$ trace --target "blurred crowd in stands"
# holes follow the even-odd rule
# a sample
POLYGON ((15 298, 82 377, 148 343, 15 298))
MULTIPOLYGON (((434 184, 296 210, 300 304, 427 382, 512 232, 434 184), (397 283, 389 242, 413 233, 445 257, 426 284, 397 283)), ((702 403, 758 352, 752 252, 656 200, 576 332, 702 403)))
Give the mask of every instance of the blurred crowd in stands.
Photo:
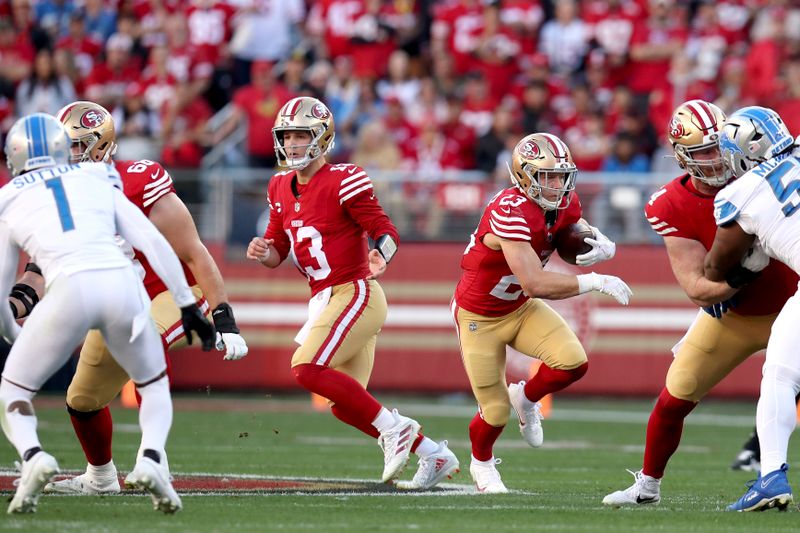
POLYGON ((204 153, 246 123, 245 157, 250 166, 272 167, 275 162, 271 130, 278 108, 293 95, 308 94, 324 100, 335 114, 337 138, 333 161, 347 160, 375 170, 406 170, 418 176, 434 175, 448 169, 473 169, 505 176, 505 157, 521 134, 544 130, 563 136, 582 171, 645 172, 656 168, 664 150, 666 125, 674 106, 692 97, 714 101, 727 111, 749 104, 769 105, 782 114, 792 132, 800 134, 800 2, 793 0, 225 0, 0 0, 0 133, 5 133, 17 116, 38 111, 52 113, 76 98, 95 100, 112 111, 122 140, 140 139, 148 154, 170 167, 200 167, 204 153), (228 103, 234 106, 217 128, 209 128, 208 120, 228 103))

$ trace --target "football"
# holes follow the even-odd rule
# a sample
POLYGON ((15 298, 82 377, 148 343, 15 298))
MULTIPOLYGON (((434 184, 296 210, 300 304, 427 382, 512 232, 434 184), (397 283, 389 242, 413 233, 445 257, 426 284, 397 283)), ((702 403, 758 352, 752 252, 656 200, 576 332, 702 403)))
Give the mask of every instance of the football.
POLYGON ((585 237, 594 238, 595 234, 588 224, 581 222, 577 222, 561 230, 556 236, 556 249, 560 257, 567 263, 574 265, 576 264, 576 256, 586 253, 592 249, 592 246, 584 241, 585 237))

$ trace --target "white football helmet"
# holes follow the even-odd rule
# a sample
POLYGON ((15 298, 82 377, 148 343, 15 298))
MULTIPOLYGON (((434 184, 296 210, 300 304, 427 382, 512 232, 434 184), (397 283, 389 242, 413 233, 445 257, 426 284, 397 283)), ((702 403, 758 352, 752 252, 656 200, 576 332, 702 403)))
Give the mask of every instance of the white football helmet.
POLYGON ((763 162, 787 151, 794 145, 795 141, 785 124, 777 113, 772 109, 755 106, 750 106, 741 109, 732 114, 724 123, 720 138, 720 148, 724 162, 738 178, 751 169, 763 162))
POLYGON ((329 109, 319 99, 304 96, 295 98, 289 101, 280 109, 273 130, 274 147, 279 166, 291 169, 302 169, 306 167, 314 160, 325 155, 333 148, 335 135, 333 116, 329 109), (285 131, 308 131, 312 138, 306 149, 303 158, 289 158, 283 145, 285 131))
POLYGON ((42 113, 34 113, 21 118, 10 129, 5 141, 5 154, 8 167, 11 171, 13 177, 22 173, 46 167, 68 164, 70 156, 70 140, 62 124, 53 116, 42 113))

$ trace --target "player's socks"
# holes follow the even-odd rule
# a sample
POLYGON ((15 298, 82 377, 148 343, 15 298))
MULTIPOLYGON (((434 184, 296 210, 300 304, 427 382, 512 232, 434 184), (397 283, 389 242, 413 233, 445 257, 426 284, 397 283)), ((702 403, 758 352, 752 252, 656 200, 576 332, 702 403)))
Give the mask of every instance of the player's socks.
POLYGON ((794 402, 796 393, 795 384, 800 382, 800 377, 790 367, 779 363, 767 363, 764 366, 756 417, 761 451, 761 471, 763 475, 780 470, 787 461, 787 450, 790 437, 796 425, 796 407, 794 402))
POLYGON ((586 373, 588 369, 588 361, 576 368, 568 370, 553 369, 544 364, 541 364, 536 375, 526 382, 524 389, 525 395, 531 402, 537 402, 549 394, 559 391, 582 378, 586 373))
POLYGON ((85 412, 77 411, 68 405, 67 409, 74 429, 89 464, 98 466, 108 464, 112 458, 112 446, 113 424, 110 410, 107 406, 97 411, 85 412))
POLYGON ((499 436, 502 432, 505 426, 496 427, 489 424, 482 418, 480 413, 477 413, 470 423, 469 428, 470 438, 472 446, 472 456, 479 461, 489 461, 493 456, 493 446, 499 436))
POLYGON ((412 446, 411 451, 413 453, 420 457, 426 457, 436 452, 439 448, 439 443, 436 442, 420 433, 412 446))
POLYGON ((381 404, 359 383, 351 377, 343 373, 324 366, 308 363, 293 366, 292 370, 298 383, 306 389, 328 399, 338 406, 362 420, 373 421, 382 408, 381 404))
MULTIPOLYGON (((166 375, 168 379, 169 384, 171 384, 172 380, 171 360, 168 354, 169 345, 164 336, 161 336, 162 347, 164 351, 165 356, 166 370, 166 375)), ((142 399, 138 389, 134 389, 135 398, 137 403, 137 406, 141 407, 142 399)))
POLYGON ((642 473, 657 479, 662 478, 667 464, 670 458, 679 446, 685 417, 698 405, 694 402, 675 398, 664 387, 651 414, 647 426, 645 451, 642 473))
POLYGON ((142 397, 142 402, 139 412, 139 423, 142 433, 140 450, 151 449, 161 453, 165 448, 173 417, 173 408, 169 390, 168 379, 164 376, 156 381, 142 386, 136 386, 142 397))
POLYGON ((380 432, 368 421, 360 417, 358 413, 353 413, 338 405, 336 404, 331 406, 331 411, 336 418, 345 423, 376 439, 380 436, 380 432))

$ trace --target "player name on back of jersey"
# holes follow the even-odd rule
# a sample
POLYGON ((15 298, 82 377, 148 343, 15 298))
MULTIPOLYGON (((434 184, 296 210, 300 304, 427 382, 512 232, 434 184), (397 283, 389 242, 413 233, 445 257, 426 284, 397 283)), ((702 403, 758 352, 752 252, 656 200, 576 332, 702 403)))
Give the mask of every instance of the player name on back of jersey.
POLYGON ((16 189, 20 189, 44 181, 48 179, 57 177, 75 169, 79 168, 79 164, 74 164, 70 165, 64 165, 56 167, 52 167, 37 171, 26 173, 16 177, 10 182, 16 189))

